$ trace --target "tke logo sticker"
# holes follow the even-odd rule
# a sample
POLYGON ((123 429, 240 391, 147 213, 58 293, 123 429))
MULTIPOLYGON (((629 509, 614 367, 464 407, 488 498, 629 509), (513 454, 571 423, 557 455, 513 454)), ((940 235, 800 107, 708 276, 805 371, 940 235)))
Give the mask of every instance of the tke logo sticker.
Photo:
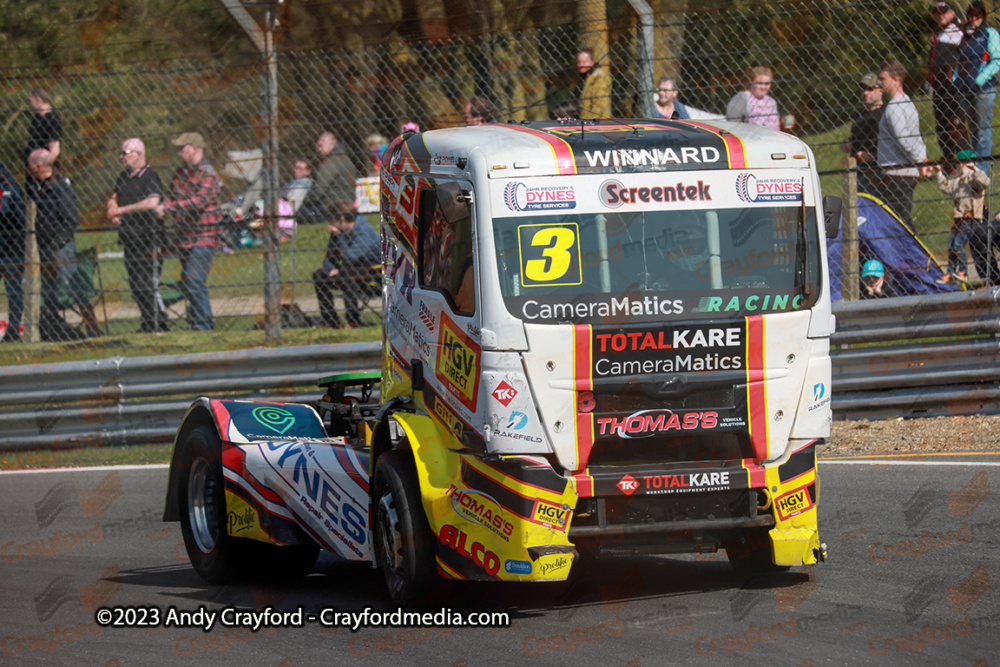
POLYGON ((506 381, 502 381, 494 390, 491 394, 506 408, 516 396, 518 392, 510 385, 506 381))

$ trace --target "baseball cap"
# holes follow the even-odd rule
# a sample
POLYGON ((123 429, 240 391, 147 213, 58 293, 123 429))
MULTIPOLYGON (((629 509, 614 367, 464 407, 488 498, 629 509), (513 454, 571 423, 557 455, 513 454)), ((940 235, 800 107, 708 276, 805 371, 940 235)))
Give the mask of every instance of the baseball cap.
POLYGON ((977 153, 969 149, 965 149, 957 153, 956 157, 959 161, 974 160, 978 159, 977 153))
POLYGON ((931 7, 931 12, 942 13, 949 11, 953 8, 946 2, 935 2, 931 7))
POLYGON ((865 89, 876 88, 880 86, 877 75, 874 73, 867 73, 861 78, 860 83, 861 87, 865 89))
POLYGON ((171 144, 178 146, 191 145, 201 149, 206 149, 206 144, 204 139, 200 133, 192 132, 188 133, 183 133, 173 140, 171 144))
POLYGON ((863 267, 861 275, 863 277, 882 277, 885 273, 884 265, 878 259, 871 259, 866 261, 863 267))

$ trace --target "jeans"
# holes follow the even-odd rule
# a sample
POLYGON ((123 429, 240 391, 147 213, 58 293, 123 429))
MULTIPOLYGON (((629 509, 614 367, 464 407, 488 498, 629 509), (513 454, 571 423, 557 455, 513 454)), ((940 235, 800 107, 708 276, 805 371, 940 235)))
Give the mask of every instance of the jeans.
POLYGON ((188 319, 192 330, 213 330, 214 322, 207 283, 214 259, 214 248, 206 246, 196 246, 191 248, 181 248, 178 253, 182 266, 182 276, 183 288, 188 301, 188 319))
MULTIPOLYGON (((969 133, 971 137, 972 149, 980 158, 986 158, 992 154, 993 135, 992 126, 993 113, 996 97, 996 89, 972 94, 969 99, 968 114, 969 133)), ((990 174, 989 166, 990 162, 983 160, 976 165, 986 173, 990 174)))
POLYGON ((4 279, 8 303, 8 329, 16 332, 20 326, 23 312, 23 294, 22 289, 23 265, 20 259, 13 257, 0 257, 0 278, 4 279))
POLYGON ((912 222, 913 195, 916 184, 915 179, 887 177, 886 181, 875 187, 875 196, 880 199, 909 227, 912 222))
POLYGON ((977 223, 975 219, 964 218, 954 220, 951 229, 948 246, 949 274, 966 274, 968 261, 965 246, 973 232, 977 223))
POLYGON ((126 244, 124 248, 124 261, 133 298, 140 310, 142 331, 158 331, 164 329, 168 318, 159 289, 160 275, 162 266, 161 249, 157 246, 148 247, 140 245, 126 244))

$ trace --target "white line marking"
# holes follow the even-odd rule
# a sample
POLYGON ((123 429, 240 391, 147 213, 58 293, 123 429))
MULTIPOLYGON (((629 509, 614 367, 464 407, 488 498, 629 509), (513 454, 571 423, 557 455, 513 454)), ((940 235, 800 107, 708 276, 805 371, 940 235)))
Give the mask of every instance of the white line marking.
POLYGON ((130 470, 142 470, 165 469, 169 468, 169 464, 148 464, 146 465, 97 466, 91 467, 72 467, 50 468, 30 469, 8 470, 0 470, 0 475, 7 474, 23 474, 46 473, 73 472, 87 472, 96 471, 100 472, 130 470))
POLYGON ((966 462, 944 461, 905 461, 878 459, 848 460, 824 460, 820 459, 819 463, 823 465, 841 464, 850 465, 875 465, 880 466, 884 465, 923 466, 975 466, 979 467, 990 466, 1000 466, 1000 462, 966 462))

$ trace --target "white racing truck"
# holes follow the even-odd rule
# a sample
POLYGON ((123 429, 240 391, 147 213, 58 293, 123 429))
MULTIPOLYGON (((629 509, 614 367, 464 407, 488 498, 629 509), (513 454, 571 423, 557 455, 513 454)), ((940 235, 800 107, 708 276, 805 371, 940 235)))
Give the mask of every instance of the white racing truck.
POLYGON ((178 431, 165 519, 181 521, 192 564, 208 581, 222 581, 250 568, 306 569, 320 547, 383 569, 392 599, 403 605, 424 599, 439 577, 462 580, 564 581, 580 554, 713 552, 722 547, 737 568, 769 568, 814 563, 825 558, 817 527, 816 447, 828 436, 831 421, 829 337, 834 326, 826 277, 825 229, 839 223, 839 199, 821 197, 813 154, 794 137, 747 124, 612 120, 516 123, 406 134, 388 146, 381 175, 381 230, 383 241, 383 362, 380 370, 324 378, 327 394, 316 409, 309 406, 198 399, 178 431))

